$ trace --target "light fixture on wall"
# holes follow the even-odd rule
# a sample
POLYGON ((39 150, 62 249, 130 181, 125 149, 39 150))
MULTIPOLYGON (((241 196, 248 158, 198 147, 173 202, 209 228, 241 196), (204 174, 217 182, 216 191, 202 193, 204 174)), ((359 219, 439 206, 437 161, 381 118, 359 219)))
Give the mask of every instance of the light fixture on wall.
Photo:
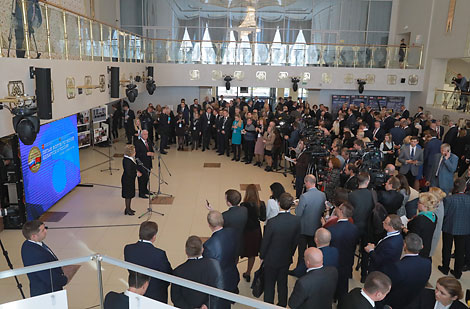
POLYGON ((358 90, 361 95, 364 91, 364 85, 368 84, 367 83, 366 80, 362 79, 357 79, 358 89, 358 90))
POLYGON ((230 90, 231 85, 230 84, 231 80, 232 82, 232 77, 229 75, 227 75, 224 77, 225 85, 227 91, 230 90))
POLYGON ((300 78, 298 77, 292 77, 291 80, 293 84, 292 83, 292 88, 294 92, 297 92, 298 88, 298 83, 300 82, 300 78))
POLYGON ((136 99, 138 95, 138 92, 137 85, 133 84, 135 83, 131 83, 127 85, 126 86, 126 91, 125 89, 126 95, 128 99, 131 103, 135 102, 136 99))

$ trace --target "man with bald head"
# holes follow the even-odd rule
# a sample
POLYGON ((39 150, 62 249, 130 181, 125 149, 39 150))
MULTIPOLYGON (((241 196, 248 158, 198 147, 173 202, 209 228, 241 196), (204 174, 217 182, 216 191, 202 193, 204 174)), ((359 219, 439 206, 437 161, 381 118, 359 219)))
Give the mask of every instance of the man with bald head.
POLYGON ((237 268, 238 256, 238 233, 234 228, 224 227, 224 220, 223 215, 219 212, 214 210, 210 210, 207 216, 207 221, 212 234, 210 238, 203 245, 204 250, 202 257, 216 259, 219 263, 222 271, 224 283, 224 290, 235 293, 238 293, 239 273, 237 268))
MULTIPOLYGON (((154 154, 153 149, 153 144, 152 140, 148 138, 149 134, 147 130, 142 130, 139 138, 135 140, 136 158, 141 161, 142 164, 146 169, 151 170, 152 168, 152 162, 154 154)), ((142 173, 142 177, 138 177, 139 197, 144 198, 148 198, 149 192, 147 186, 149 179, 149 174, 147 170, 143 169, 138 169, 142 173)))
POLYGON ((305 264, 307 267, 307 274, 298 279, 288 302, 290 308, 306 308, 327 309, 331 309, 337 281, 338 275, 336 268, 323 265, 323 255, 321 250, 317 248, 312 247, 305 250, 304 255, 305 264))
POLYGON ((337 268, 339 265, 339 252, 337 248, 330 246, 331 236, 332 238, 330 231, 324 228, 319 228, 316 232, 314 237, 315 243, 317 248, 321 250, 323 254, 323 262, 324 266, 331 266, 337 268))

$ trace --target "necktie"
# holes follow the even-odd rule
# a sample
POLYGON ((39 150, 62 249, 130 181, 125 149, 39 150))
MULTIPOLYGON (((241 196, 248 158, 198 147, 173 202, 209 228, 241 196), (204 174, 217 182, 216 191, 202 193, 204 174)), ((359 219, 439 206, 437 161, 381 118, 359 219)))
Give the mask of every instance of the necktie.
POLYGON ((58 259, 56 256, 48 246, 44 243, 42 243, 43 248, 45 248, 57 261, 58 259))
POLYGON ((413 160, 415 153, 415 148, 413 147, 411 151, 411 157, 413 160))

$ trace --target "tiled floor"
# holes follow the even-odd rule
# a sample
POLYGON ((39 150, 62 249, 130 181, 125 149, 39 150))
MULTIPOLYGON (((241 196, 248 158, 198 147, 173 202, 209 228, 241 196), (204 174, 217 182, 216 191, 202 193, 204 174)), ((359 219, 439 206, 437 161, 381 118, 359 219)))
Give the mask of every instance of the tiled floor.
MULTIPOLYGON (((158 222, 159 228, 156 245, 165 250, 173 268, 185 261, 184 244, 189 235, 209 236, 210 232, 206 222, 206 198, 215 209, 225 211, 224 191, 230 188, 240 189, 240 184, 260 184, 261 188, 260 197, 266 201, 270 196, 269 184, 276 181, 282 183, 289 192, 294 193, 291 183, 292 176, 285 177, 281 174, 264 172, 261 168, 232 161, 225 156, 219 156, 214 152, 190 151, 186 152, 176 151, 174 145, 167 155, 163 156, 172 176, 163 171, 164 178, 170 184, 161 186, 163 192, 172 194, 175 198, 172 205, 152 205, 156 211, 162 212, 164 216, 152 215, 151 220, 158 222), (222 163, 220 168, 203 168, 203 162, 222 163)), ((82 183, 91 183, 96 184, 93 188, 77 187, 54 206, 51 210, 69 213, 59 222, 48 222, 49 229, 46 241, 60 259, 89 255, 96 252, 123 260, 123 248, 125 244, 138 241, 138 225, 148 217, 138 219, 138 215, 145 212, 148 206, 148 200, 137 198, 133 199, 132 208, 136 210, 136 216, 123 216, 124 202, 121 197, 120 180, 122 172, 122 158, 113 158, 112 167, 121 169, 112 173, 99 171, 108 166, 104 155, 90 148, 80 150, 82 174, 82 183)), ((100 303, 95 265, 91 262, 82 267, 67 288, 70 308, 89 308, 100 303)), ((7 230, 0 233, 0 237, 9 253, 10 258, 15 268, 21 267, 20 247, 24 239, 20 230, 7 230)), ((121 291, 126 290, 127 271, 104 264, 103 269, 103 280, 105 293, 110 290, 121 291)), ((0 304, 20 298, 14 278, 0 280, 0 304)), ((439 248, 433 262, 432 285, 441 276, 436 267, 440 261, 439 248)), ((242 279, 239 286, 242 295, 251 296, 249 285, 242 279)), ((111 155, 123 152, 124 144, 118 141, 112 148, 111 155)), ((464 273, 461 281, 465 288, 470 288, 470 274, 464 273)), ((28 279, 20 275, 19 280, 24 286, 25 293, 29 296, 28 279)), ((358 275, 356 271, 349 287, 358 287, 358 275)), ((0 256, 0 270, 9 269, 4 259, 0 256)), ((239 264, 240 273, 246 270, 246 260, 241 260, 239 264)), ((151 176, 152 187, 155 192, 158 178, 151 176)), ((289 276, 289 285, 291 290, 296 281, 289 276)), ((256 262, 255 269, 259 266, 256 262)))

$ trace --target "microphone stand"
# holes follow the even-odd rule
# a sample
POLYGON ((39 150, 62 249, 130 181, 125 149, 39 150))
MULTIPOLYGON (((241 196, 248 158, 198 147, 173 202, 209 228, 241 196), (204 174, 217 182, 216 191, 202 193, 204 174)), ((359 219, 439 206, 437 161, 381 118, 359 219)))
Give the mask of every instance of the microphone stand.
POLYGON ((148 194, 148 206, 147 211, 138 217, 139 219, 148 214, 150 215, 154 213, 159 215, 164 216, 164 214, 153 210, 152 207, 152 195, 150 189, 151 188, 150 183, 151 174, 153 174, 150 169, 149 169, 143 165, 141 161, 139 159, 138 164, 138 165, 144 169, 147 173, 148 177, 148 182, 147 186, 148 194))

